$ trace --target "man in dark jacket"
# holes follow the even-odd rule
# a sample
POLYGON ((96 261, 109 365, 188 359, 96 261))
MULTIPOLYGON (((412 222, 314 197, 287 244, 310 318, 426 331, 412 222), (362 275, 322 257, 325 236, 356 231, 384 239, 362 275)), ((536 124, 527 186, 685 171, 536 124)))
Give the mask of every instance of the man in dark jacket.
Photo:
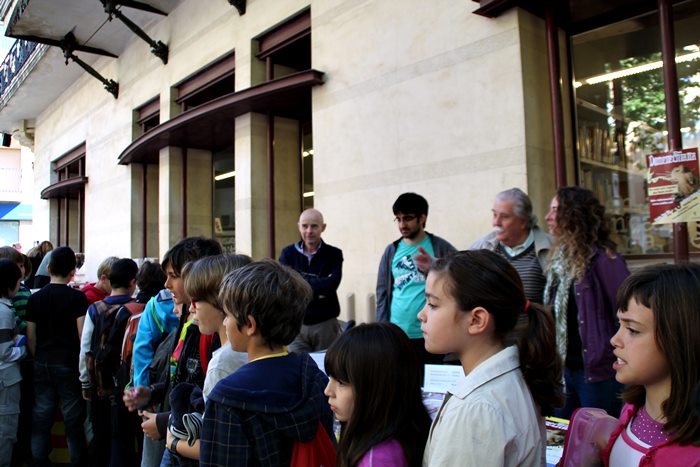
POLYGON ((289 346, 291 352, 313 352, 327 349, 339 334, 338 318, 340 307, 336 291, 341 281, 343 256, 341 250, 322 241, 321 236, 326 227, 321 212, 315 209, 306 209, 300 216, 298 224, 301 240, 284 248, 280 256, 279 261, 300 273, 313 290, 313 298, 307 308, 300 333, 289 346))
POLYGON ((393 212, 401 234, 400 238, 387 246, 380 262, 376 290, 377 308, 376 313, 377 321, 389 321, 398 325, 409 337, 422 363, 438 363, 442 361, 442 356, 432 356, 424 349, 424 342, 417 314, 425 305, 425 275, 419 269, 415 259, 417 255, 428 254, 432 257, 440 257, 457 250, 449 242, 424 230, 428 212, 428 203, 422 196, 415 193, 404 193, 398 197, 393 206, 393 212))

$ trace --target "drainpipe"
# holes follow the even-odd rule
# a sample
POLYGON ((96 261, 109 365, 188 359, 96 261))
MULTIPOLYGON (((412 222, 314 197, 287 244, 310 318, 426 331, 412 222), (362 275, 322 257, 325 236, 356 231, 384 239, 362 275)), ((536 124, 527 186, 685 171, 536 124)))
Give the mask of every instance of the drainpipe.
MULTIPOLYGON (((664 86, 669 150, 674 151, 682 149, 682 141, 680 127, 680 117, 677 73, 675 59, 675 44, 672 5, 670 0, 658 0, 660 29, 661 35, 664 86)), ((674 263, 685 263, 689 262, 687 223, 673 223, 673 241, 674 263)))
POLYGON ((559 30, 556 15, 556 4, 552 1, 548 1, 546 8, 546 26, 549 78, 554 153, 555 179, 557 188, 567 185, 564 141, 562 97, 560 79, 561 74, 560 69, 559 30))

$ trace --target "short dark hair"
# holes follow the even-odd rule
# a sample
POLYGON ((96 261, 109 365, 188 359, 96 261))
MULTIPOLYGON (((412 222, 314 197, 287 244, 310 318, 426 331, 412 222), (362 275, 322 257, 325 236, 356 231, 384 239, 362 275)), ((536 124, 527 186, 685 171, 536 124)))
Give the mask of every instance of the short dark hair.
POLYGON ((21 277, 21 271, 18 265, 12 259, 0 259, 0 297, 9 298, 11 289, 13 291, 18 281, 21 277))
POLYGON ((138 272, 138 266, 131 258, 123 258, 117 260, 112 264, 109 279, 112 289, 117 288, 128 288, 131 282, 135 279, 138 272))
POLYGON ((63 246, 65 247, 59 247, 51 251, 51 254, 48 267, 50 275, 65 278, 76 268, 76 259, 74 251, 69 247, 63 246))
POLYGON ((249 323, 248 316, 252 316, 255 320, 258 331, 266 344, 271 347, 278 345, 288 345, 299 334, 306 309, 312 298, 312 289, 298 272, 271 259, 264 259, 230 272, 224 277, 219 294, 219 299, 225 311, 233 317, 239 330, 249 323))
POLYGON ((401 194, 396 200, 393 205, 393 212, 395 215, 399 213, 408 214, 413 214, 417 216, 424 215, 428 216, 428 202, 422 195, 410 192, 401 194))
POLYGON ((176 275, 180 276, 183 266, 187 263, 204 257, 217 255, 222 253, 222 249, 221 245, 216 239, 201 237, 188 237, 179 241, 167 251, 163 258, 162 265, 164 272, 169 265, 172 268, 176 275))
POLYGON ((137 274, 136 279, 139 292, 151 297, 155 296, 162 289, 167 278, 160 265, 152 262, 146 261, 141 266, 137 274))

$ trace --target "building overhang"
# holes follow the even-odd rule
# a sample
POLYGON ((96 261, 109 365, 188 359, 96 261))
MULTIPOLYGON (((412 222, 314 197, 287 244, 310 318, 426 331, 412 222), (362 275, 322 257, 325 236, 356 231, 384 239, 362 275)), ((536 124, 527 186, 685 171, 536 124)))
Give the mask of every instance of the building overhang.
MULTIPOLYGON (((14 68, 20 70, 7 88, 3 89, 0 98, 0 131, 10 134, 22 127, 23 121, 32 121, 86 72, 75 63, 65 64, 66 59, 58 44, 71 32, 76 40, 75 55, 92 67, 100 56, 117 57, 132 43, 139 40, 127 26, 116 19, 110 21, 101 0, 19 0, 11 14, 6 32, 7 36, 41 43, 26 61, 13 64, 14 68)), ((168 15, 183 0, 141 0, 137 2, 120 1, 120 9, 134 24, 146 31, 163 17, 156 10, 168 15), (126 7, 127 3, 140 8, 126 7)), ((149 50, 148 44, 143 43, 144 50, 149 50)))
POLYGON ((78 194, 88 181, 88 177, 84 176, 74 177, 49 185, 41 191, 41 198, 44 199, 60 198, 67 197, 72 198, 77 197, 78 194))
POLYGON ((323 72, 311 69, 268 81, 222 97, 187 111, 157 126, 131 143, 119 156, 119 164, 142 163, 157 163, 160 149, 170 146, 202 149, 214 151, 234 145, 234 119, 238 116, 251 112, 266 113, 270 112, 276 116, 300 119, 308 118, 312 87, 323 83, 323 72))

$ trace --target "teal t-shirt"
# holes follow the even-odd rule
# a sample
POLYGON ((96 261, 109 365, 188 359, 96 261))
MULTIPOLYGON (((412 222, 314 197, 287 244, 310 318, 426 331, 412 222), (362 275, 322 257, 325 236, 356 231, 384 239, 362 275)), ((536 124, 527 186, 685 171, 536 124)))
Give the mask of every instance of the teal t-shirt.
POLYGON ((417 315, 425 305, 425 277, 418 269, 413 257, 419 253, 418 246, 423 247, 430 255, 434 257, 434 250, 430 239, 427 235, 419 244, 411 245, 406 244, 402 238, 392 259, 392 274, 394 279, 391 303, 390 321, 400 327, 412 339, 422 338, 419 321, 417 315))

